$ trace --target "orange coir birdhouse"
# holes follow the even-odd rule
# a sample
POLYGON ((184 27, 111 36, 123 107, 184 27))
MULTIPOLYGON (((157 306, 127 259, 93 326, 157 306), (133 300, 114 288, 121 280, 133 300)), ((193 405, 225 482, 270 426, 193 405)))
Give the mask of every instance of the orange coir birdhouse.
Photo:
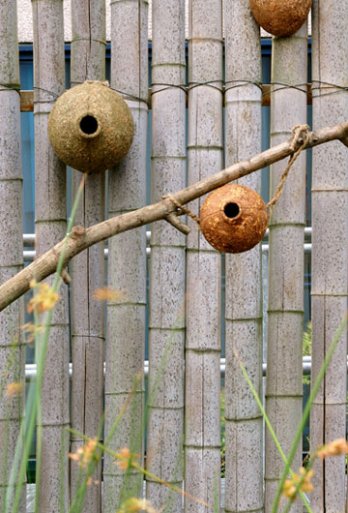
POLYGON ((252 248, 261 241, 267 228, 268 218, 267 208, 260 195, 253 190, 243 185, 235 184, 228 184, 209 194, 201 207, 200 216, 200 226, 203 234, 207 241, 216 249, 221 252, 234 253, 238 253, 246 251, 252 248))
POLYGON ((249 0, 251 10, 254 17, 258 24, 268 32, 274 36, 283 37, 289 36, 295 33, 305 23, 311 6, 312 0, 249 0))

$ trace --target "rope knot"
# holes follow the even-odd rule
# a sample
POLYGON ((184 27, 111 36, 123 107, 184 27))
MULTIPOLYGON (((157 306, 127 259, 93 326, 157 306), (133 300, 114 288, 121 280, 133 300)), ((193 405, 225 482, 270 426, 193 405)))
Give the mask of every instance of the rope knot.
POLYGON ((167 194, 167 195, 162 198, 165 199, 169 199, 173 204, 176 208, 176 215, 180 216, 181 215, 185 214, 187 215, 198 224, 199 227, 200 223, 200 217, 196 215, 189 209, 180 204, 173 195, 169 194, 167 194))
POLYGON ((273 206, 277 203, 281 196, 285 185, 286 180, 289 174, 291 168, 298 157, 309 141, 310 137, 309 126, 306 124, 294 126, 292 130, 292 136, 290 142, 290 146, 292 153, 289 160, 288 164, 283 173, 280 179, 279 183, 273 196, 271 200, 266 205, 270 212, 271 212, 273 206))

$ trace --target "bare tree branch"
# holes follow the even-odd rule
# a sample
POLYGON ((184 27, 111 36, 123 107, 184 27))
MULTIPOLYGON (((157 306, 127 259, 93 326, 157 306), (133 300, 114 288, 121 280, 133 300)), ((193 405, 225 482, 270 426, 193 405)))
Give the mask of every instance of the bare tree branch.
POLYGON ((140 208, 132 212, 125 213, 92 226, 86 229, 75 227, 71 234, 38 258, 32 263, 0 286, 0 312, 30 289, 30 280, 41 281, 55 272, 60 255, 64 252, 64 266, 68 263, 73 257, 94 244, 105 240, 117 234, 166 218, 177 211, 177 204, 183 205, 229 182, 237 179, 270 165, 291 155, 301 146, 307 137, 307 142, 303 149, 306 149, 335 140, 339 140, 346 145, 348 138, 348 122, 329 127, 325 127, 314 132, 303 132, 303 137, 296 135, 296 143, 293 137, 288 141, 278 145, 252 157, 250 160, 237 163, 213 175, 175 193, 154 204, 140 208))

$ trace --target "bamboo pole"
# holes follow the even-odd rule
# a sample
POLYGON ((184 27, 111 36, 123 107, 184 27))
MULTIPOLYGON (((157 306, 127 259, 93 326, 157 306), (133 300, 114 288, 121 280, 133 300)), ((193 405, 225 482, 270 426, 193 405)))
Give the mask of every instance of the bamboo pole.
MULTIPOLYGON (((145 226, 109 241, 108 283, 111 288, 123 291, 124 295, 120 302, 109 302, 108 309, 106 354, 105 413, 105 436, 107 440, 115 418, 133 388, 132 399, 119 428, 108 443, 115 451, 127 446, 133 453, 142 453, 143 443, 143 367, 145 339, 146 263, 146 239, 145 226)), ((119 1, 111 0, 111 43, 112 47, 111 78, 111 86, 130 95, 135 99, 128 100, 128 104, 132 112, 135 125, 135 134, 132 146, 126 158, 114 169, 109 171, 109 212, 110 216, 131 211, 146 203, 146 149, 148 70, 148 29, 148 0, 119 1)), ((103 513, 114 512, 118 505, 127 497, 141 494, 142 484, 142 476, 132 469, 126 474, 114 464, 114 460, 106 455, 104 467, 103 513)))
MULTIPOLYGON (((186 338, 185 395, 185 491, 209 504, 211 508, 220 503, 220 394, 221 318, 221 257, 207 242, 191 220, 192 229, 188 237, 187 261, 186 338)), ((222 6, 220 1, 205 2, 201 0, 190 0, 189 5, 189 85, 207 83, 189 90, 188 105, 188 180, 191 184, 214 173, 223 165, 222 114, 222 6)), ((187 513, 195 511, 206 512, 207 506, 197 504, 189 497, 185 497, 185 509, 187 513)), ((193 205, 193 210, 198 214, 203 197, 193 205)))
MULTIPOLYGON (((273 208, 269 226, 269 273, 268 318, 266 410, 285 454, 289 452, 294 434, 301 418, 303 389, 302 370, 302 353, 304 297, 304 254, 303 247, 304 239, 306 188, 306 161, 304 153, 297 160, 289 176, 281 198, 273 208)), ((271 121, 271 144, 276 144, 287 134, 295 123, 306 123, 307 115, 306 86, 302 90, 286 88, 280 90, 276 83, 285 83, 290 85, 305 84, 307 80, 307 28, 306 23, 293 37, 283 38, 274 38, 272 44, 272 80, 275 84, 272 94, 271 121)), ((284 464, 267 430, 266 432, 265 501, 265 511, 270 512, 284 464)), ((279 162, 271 167, 271 196, 273 195, 285 166, 279 162)), ((300 447, 293 466, 297 470, 301 465, 302 447, 300 447)), ((292 511, 301 511, 302 505, 299 500, 292 507, 292 511)))
MULTIPOLYGON (((104 285, 105 273, 104 244, 101 243, 80 254, 72 263, 71 269, 72 283, 71 293, 72 309, 72 360, 73 366, 71 408, 71 417, 72 427, 81 434, 92 437, 102 436, 104 372, 104 304, 93 300, 94 291, 104 285)), ((72 22, 71 65, 71 84, 74 85, 89 80, 105 80, 105 47, 106 43, 105 24, 105 0, 72 0, 71 6, 72 22)), ((76 216, 76 223, 85 227, 103 221, 105 204, 104 199, 105 177, 104 173, 89 175, 86 182, 82 200, 76 216)), ((84 513, 99 513, 101 509, 101 465, 100 464, 93 475, 93 484, 87 488, 84 506, 84 513)), ((72 461, 71 468, 71 494, 73 499, 79 485, 80 468, 72 461)), ((74 434, 71 438, 71 451, 76 452, 85 442, 81 436, 74 434)), ((73 198, 76 194, 82 174, 74 170, 73 181, 73 198)))
MULTIPOLYGON (((0 127, 0 151, 1 157, 0 180, 0 231, 1 235, 0 252, 0 280, 4 281, 17 273, 23 267, 22 238, 22 181, 20 131, 19 66, 17 31, 17 10, 12 1, 8 0, 0 4, 0 109, 2 116, 0 127)), ((0 509, 4 511, 11 467, 13 461, 23 407, 25 350, 19 328, 23 322, 23 301, 15 303, 5 312, 0 315, 0 443, 1 448, 0 467, 0 509), (11 396, 10 392, 12 383, 22 383, 23 391, 17 395, 11 396)), ((25 513, 25 483, 20 483, 17 478, 14 486, 23 486, 23 498, 19 513, 25 513)))
MULTIPOLYGON (((185 236, 163 220, 154 226, 151 234, 149 352, 149 392, 148 396, 149 420, 147 431, 147 451, 146 466, 149 471, 170 483, 180 487, 183 481, 184 377, 185 319, 184 313, 185 295, 185 236)), ((184 13, 185 5, 183 0, 153 0, 152 6, 152 201, 157 201, 171 190, 185 186, 186 176, 185 105, 185 92, 169 85, 182 85, 185 81, 185 52, 184 13)), ((147 497, 157 509, 173 512, 181 509, 181 495, 147 478, 147 497)))
MULTIPOLYGON (((243 378, 239 365, 239 360, 243 363, 259 395, 262 393, 262 314, 261 291, 261 247, 260 245, 245 254, 237 255, 226 255, 226 363, 225 386, 226 457, 225 511, 263 511, 263 435, 262 418, 256 403, 247 384, 243 378)), ((224 19, 225 35, 225 72, 226 90, 225 155, 226 163, 230 164, 249 157, 261 148, 261 92, 257 86, 251 83, 261 81, 261 54, 259 29, 251 14, 248 0, 236 1, 225 1, 224 19)), ((260 191, 260 174, 255 174, 239 182, 256 190, 260 191)))
MULTIPOLYGON (((348 164, 348 154, 334 142, 323 150, 319 149, 313 152, 312 201, 312 224, 313 228, 312 243, 312 320, 313 326, 312 369, 312 381, 316 375, 338 324, 347 313, 347 272, 348 248, 346 241, 348 230, 348 179, 346 171, 348 164)), ((346 92, 333 88, 327 89, 325 82, 346 86, 348 81, 348 55, 346 41, 346 29, 348 21, 348 5, 335 0, 320 1, 316 0, 313 3, 313 52, 312 65, 313 95, 313 125, 317 127, 321 123, 339 122, 348 116, 348 97, 346 92)), ((310 443, 312 450, 336 438, 346 437, 346 393, 347 379, 346 369, 347 337, 345 332, 340 342, 311 412, 310 443)), ((342 456, 328 459, 315 465, 314 488, 311 500, 314 512, 324 511, 329 512, 345 510, 345 458, 342 456)))
MULTIPOLYGON (((35 194, 36 234, 36 249, 38 257, 65 235, 66 227, 66 184, 65 167, 55 155, 49 142, 47 129, 48 115, 55 99, 64 89, 64 48, 63 25, 63 2, 55 0, 34 0, 32 4, 33 10, 34 46, 34 84, 35 88, 34 107, 36 189, 35 194)), ((38 512, 43 513, 57 511, 66 511, 68 506, 68 433, 66 428, 69 424, 69 378, 68 374, 69 354, 69 335, 68 330, 66 289, 61 289, 61 298, 55 309, 50 330, 50 336, 47 353, 42 395, 42 458, 41 471, 36 475, 38 502, 38 512)))

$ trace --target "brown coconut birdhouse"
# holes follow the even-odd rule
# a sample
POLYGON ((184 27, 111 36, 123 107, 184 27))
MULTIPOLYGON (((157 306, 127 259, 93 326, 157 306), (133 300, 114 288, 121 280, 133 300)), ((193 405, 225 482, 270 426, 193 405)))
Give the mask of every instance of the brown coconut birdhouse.
POLYGON ((267 228, 268 218, 267 208, 260 195, 253 190, 245 186, 237 184, 228 184, 209 194, 206 199, 201 208, 200 215, 200 226, 203 234, 207 241, 216 249, 221 252, 234 253, 239 253, 249 250, 261 241, 267 228))
POLYGON ((56 153, 64 163, 80 171, 90 173, 103 171, 113 166, 127 154, 132 142, 134 131, 133 119, 129 108, 121 96, 109 87, 107 82, 93 81, 87 81, 68 90, 58 98, 49 116, 48 130, 50 141, 56 153))
POLYGON ((283 37, 289 36, 295 33, 305 23, 311 6, 312 0, 249 0, 251 10, 254 17, 257 22, 261 27, 274 36, 283 37))

